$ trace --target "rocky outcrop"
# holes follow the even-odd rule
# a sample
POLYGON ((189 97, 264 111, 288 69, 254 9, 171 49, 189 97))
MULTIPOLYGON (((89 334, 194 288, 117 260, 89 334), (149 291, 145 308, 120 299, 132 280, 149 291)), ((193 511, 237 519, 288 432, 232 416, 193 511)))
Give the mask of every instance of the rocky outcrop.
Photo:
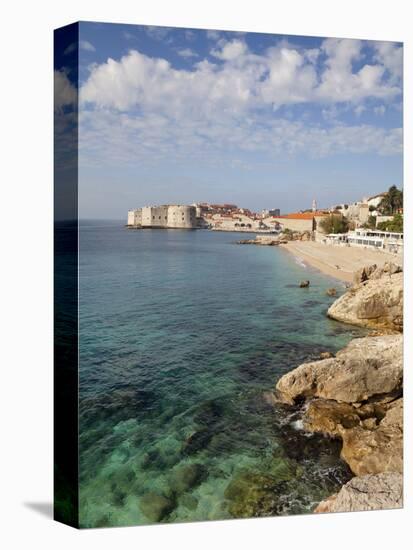
POLYGON ((365 267, 355 273, 355 283, 348 291, 334 302, 328 310, 327 315, 336 320, 355 325, 376 328, 384 328, 396 331, 402 331, 403 327, 403 274, 400 266, 392 263, 387 263, 381 267, 373 266, 365 267))
POLYGON ((377 264, 373 264, 369 266, 365 266, 356 271, 353 276, 353 284, 356 285, 360 284, 368 280, 373 271, 377 269, 377 264))
POLYGON ((283 238, 289 241, 296 241, 294 240, 303 241, 309 241, 313 239, 312 234, 310 231, 295 231, 287 229, 288 230, 284 230, 282 234, 283 238))
POLYGON ((317 397, 347 403, 363 402, 374 396, 401 390, 403 365, 402 352, 402 334, 384 336, 355 339, 345 348, 337 353, 335 357, 303 364, 285 375, 279 380, 276 386, 276 394, 278 399, 284 403, 291 404, 304 399, 317 397))
POLYGON ((254 239, 244 239, 237 241, 237 244, 248 244, 264 246, 277 246, 281 244, 286 244, 287 240, 278 236, 271 235, 273 236, 258 236, 254 239))
POLYGON ((403 440, 403 337, 401 333, 403 325, 403 275, 401 267, 391 262, 379 267, 375 265, 365 267, 355 274, 354 285, 329 308, 328 315, 336 320, 360 326, 374 327, 376 331, 363 338, 355 339, 333 357, 323 355, 321 360, 305 363, 280 378, 276 386, 276 399, 290 405, 304 404, 302 426, 306 431, 320 433, 342 440, 341 456, 356 476, 336 494, 321 502, 314 511, 319 512, 370 510, 401 507, 402 502, 403 440))
MULTIPOLYGON (((379 336, 356 339, 333 357, 304 364, 280 378, 276 386, 276 395, 279 400, 290 405, 305 402, 302 425, 306 431, 320 433, 342 440, 341 456, 356 476, 362 476, 388 473, 400 475, 403 469, 403 433, 402 362, 403 338, 401 334, 379 336)), ((349 510, 345 500, 335 495, 320 504, 320 511, 335 511, 334 506, 342 510, 349 510)), ((370 501, 371 509, 377 509, 375 498, 379 498, 379 494, 370 501)))
POLYGON ((392 472, 394 473, 383 473, 375 475, 366 475, 359 477, 355 477, 345 484, 338 493, 321 502, 314 511, 317 513, 332 512, 340 512, 361 511, 391 509, 401 508, 403 505, 403 479, 401 474, 392 472))
POLYGON ((342 429, 340 434, 342 438, 343 444, 341 455, 356 475, 372 474, 386 472, 403 472, 403 399, 399 399, 390 405, 382 421, 372 416, 370 423, 360 424, 349 429, 342 429))
POLYGON ((385 262, 384 265, 379 267, 375 263, 369 266, 365 266, 361 268, 354 273, 353 280, 353 284, 357 285, 371 279, 372 280, 379 279, 384 275, 390 276, 394 274, 402 272, 403 268, 399 265, 392 262, 385 262))
POLYGON ((355 475, 373 474, 385 472, 402 472, 403 466, 403 399, 401 398, 386 403, 384 398, 356 407, 346 403, 338 403, 334 401, 315 400, 310 403, 304 415, 303 424, 308 431, 319 432, 335 437, 340 437, 343 443, 341 455, 355 475))
POLYGON ((262 235, 258 235, 253 239, 244 239, 237 241, 237 244, 250 244, 262 246, 277 246, 281 244, 286 244, 290 241, 296 240, 303 241, 308 241, 312 240, 312 236, 311 232, 307 231, 302 232, 296 231, 287 231, 282 233, 276 234, 262 235))
POLYGON ((308 288, 310 285, 310 281, 308 280, 304 280, 300 282, 299 285, 300 288, 308 288))

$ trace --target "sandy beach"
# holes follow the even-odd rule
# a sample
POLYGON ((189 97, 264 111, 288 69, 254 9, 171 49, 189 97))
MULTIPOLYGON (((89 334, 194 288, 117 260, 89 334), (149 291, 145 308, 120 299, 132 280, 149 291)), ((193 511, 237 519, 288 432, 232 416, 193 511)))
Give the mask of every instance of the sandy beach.
POLYGON ((403 259, 402 255, 397 255, 378 250, 359 247, 351 247, 327 245, 318 242, 306 241, 291 241, 281 247, 287 250, 307 264, 317 269, 326 274, 345 282, 352 282, 354 272, 365 265, 376 264, 379 266, 390 261, 399 264, 403 264, 403 259))

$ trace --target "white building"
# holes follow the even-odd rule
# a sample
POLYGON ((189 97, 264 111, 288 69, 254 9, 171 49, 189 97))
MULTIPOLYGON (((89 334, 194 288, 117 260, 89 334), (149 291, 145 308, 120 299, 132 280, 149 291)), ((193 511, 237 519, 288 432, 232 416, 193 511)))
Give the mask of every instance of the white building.
POLYGON ((382 200, 387 194, 387 192, 385 192, 368 198, 367 200, 367 204, 375 209, 378 207, 382 200))
POLYGON ((384 249, 390 252, 402 252, 403 248, 403 233, 390 232, 377 230, 358 229, 348 233, 347 241, 350 246, 365 246, 374 247, 380 249, 384 249))
POLYGON ((387 252, 400 253, 403 251, 403 233, 389 232, 385 231, 362 229, 356 229, 355 231, 351 231, 346 234, 330 234, 325 237, 324 241, 326 244, 365 247, 372 247, 376 249, 386 250, 387 252))

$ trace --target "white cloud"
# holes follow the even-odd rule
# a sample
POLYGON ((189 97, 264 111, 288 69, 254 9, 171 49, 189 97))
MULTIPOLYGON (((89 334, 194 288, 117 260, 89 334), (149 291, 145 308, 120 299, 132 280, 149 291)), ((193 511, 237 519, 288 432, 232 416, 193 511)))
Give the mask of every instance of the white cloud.
POLYGON ((184 58, 198 57, 198 54, 189 48, 185 48, 177 51, 178 55, 179 55, 184 58))
POLYGON ((125 110, 138 106, 146 111, 167 112, 170 116, 179 117, 185 115, 208 116, 223 110, 238 112, 245 107, 249 99, 249 91, 252 84, 250 71, 237 68, 219 71, 216 65, 203 61, 195 65, 195 70, 176 70, 166 60, 151 58, 133 50, 118 61, 109 58, 107 62, 93 68, 89 78, 81 89, 81 100, 85 103, 93 103, 100 107, 106 107, 125 110))
POLYGON ((382 116, 384 115, 386 111, 386 107, 383 105, 382 105, 375 107, 373 110, 375 114, 382 116))
MULTIPOLYGON (((155 162, 162 158, 177 162, 190 156, 194 159, 222 159, 225 154, 237 155, 257 151, 271 157, 306 155, 316 157, 344 153, 374 153, 382 155, 401 153, 402 139, 401 129, 385 129, 361 124, 350 126, 338 122, 338 115, 344 109, 359 115, 364 111, 366 100, 379 99, 383 102, 394 102, 401 90, 401 81, 396 76, 396 52, 376 45, 368 63, 364 62, 363 43, 359 41, 331 39, 324 41, 319 49, 305 50, 281 43, 259 55, 252 53, 242 39, 227 41, 219 39, 213 52, 219 62, 203 59, 187 70, 174 68, 166 59, 151 58, 133 49, 119 60, 109 59, 103 64, 91 66, 89 77, 81 88, 81 156, 89 162, 115 162, 140 163, 155 162), (328 121, 328 127, 302 120, 294 122, 278 116, 276 110, 281 106, 290 106, 295 104, 317 104, 321 106, 323 118, 328 121)), ((189 56, 191 50, 185 48, 183 56, 189 56)))
POLYGON ((380 42, 375 44, 376 55, 375 56, 375 60, 382 65, 389 72, 391 82, 397 82, 402 77, 403 63, 403 49, 399 45, 389 42, 380 42))
POLYGON ((195 40, 196 36, 194 32, 190 30, 185 30, 185 33, 184 33, 186 40, 191 41, 195 40))
POLYGON ((151 38, 155 40, 159 40, 160 41, 165 40, 168 35, 172 30, 173 29, 169 27, 155 26, 145 26, 143 28, 147 35, 151 38))
POLYGON ((320 100, 339 102, 357 102, 369 97, 391 98, 400 93, 400 88, 382 80, 385 69, 382 65, 363 65, 357 72, 353 72, 353 63, 362 59, 362 44, 361 40, 339 39, 327 39, 323 42, 322 49, 327 57, 325 64, 326 68, 321 77, 321 82, 316 91, 316 95, 320 100))
POLYGON ((135 40, 136 38, 136 37, 133 33, 126 31, 125 30, 122 34, 126 40, 135 40))
POLYGON ((64 71, 54 71, 54 107, 55 111, 59 111, 64 107, 69 106, 74 107, 77 100, 77 91, 73 84, 72 84, 64 71))
MULTIPOLYGON (((221 39, 212 53, 221 63, 203 60, 189 70, 177 70, 165 59, 151 58, 133 49, 119 60, 108 59, 106 63, 94 67, 81 92, 83 101, 92 102, 98 105, 125 110, 136 107, 147 109, 170 109, 171 113, 194 110, 210 115, 223 109, 236 111, 301 103, 311 102, 325 104, 352 103, 356 106, 371 97, 391 101, 401 93, 400 79, 396 81, 396 52, 376 45, 376 54, 388 65, 367 63, 362 64, 362 42, 357 40, 328 39, 324 41, 319 51, 297 49, 286 43, 270 48, 261 55, 252 54, 243 40, 225 41, 221 39), (317 68, 315 60, 321 56, 323 64, 317 68), (392 66, 391 80, 384 78, 392 66), (356 61, 358 70, 352 69, 356 61)), ((192 50, 185 48, 178 52, 184 57, 192 56, 192 50)))
POLYGON ((134 115, 105 110, 94 111, 81 111, 79 129, 79 159, 82 166, 89 165, 133 166, 154 165, 160 162, 175 164, 186 163, 189 157, 192 161, 211 165, 224 164, 234 158, 243 158, 247 163, 249 154, 259 153, 269 159, 280 159, 300 157, 322 158, 333 155, 350 153, 354 154, 373 153, 380 155, 398 155, 402 149, 402 129, 385 129, 367 125, 356 125, 348 126, 337 123, 328 128, 282 119, 267 121, 247 118, 236 125, 227 120, 212 124, 206 120, 202 121, 183 119, 178 126, 174 121, 163 115, 134 115))
POLYGON ((67 56, 68 55, 75 51, 77 49, 77 45, 74 41, 74 43, 69 44, 66 48, 63 53, 63 55, 67 56))
POLYGON ((215 30, 207 30, 206 33, 207 38, 212 41, 216 41, 220 39, 220 32, 215 30))
MULTIPOLYGON (((88 41, 84 40, 80 40, 79 43, 79 49, 82 50, 91 52, 95 52, 96 48, 88 41)), ((78 46, 76 42, 70 44, 69 45, 64 51, 64 55, 68 55, 72 53, 78 49, 78 46)))
POLYGON ((260 96, 264 102, 272 104, 276 107, 280 105, 305 102, 311 99, 317 84, 317 78, 316 71, 312 64, 307 64, 303 55, 296 50, 284 47, 278 47, 268 50, 266 60, 267 62, 266 67, 267 77, 262 80, 258 86, 260 96))
POLYGON ((238 39, 227 42, 220 43, 221 49, 216 49, 211 51, 211 55, 219 59, 226 61, 231 61, 241 56, 245 55, 247 51, 246 43, 238 39))
POLYGON ((360 117, 363 112, 365 112, 366 108, 363 104, 359 104, 354 108, 354 112, 357 117, 360 117))
POLYGON ((84 40, 80 40, 79 43, 79 45, 80 49, 91 52, 95 52, 96 50, 96 48, 88 41, 84 40))

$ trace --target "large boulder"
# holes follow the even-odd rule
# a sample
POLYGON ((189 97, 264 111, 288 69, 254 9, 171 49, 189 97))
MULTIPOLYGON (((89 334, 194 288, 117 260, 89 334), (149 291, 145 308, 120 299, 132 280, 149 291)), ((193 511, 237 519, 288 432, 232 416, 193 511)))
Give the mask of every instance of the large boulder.
POLYGON ((315 509, 315 513, 332 512, 343 512, 394 509, 403 507, 403 478, 400 473, 390 472, 374 475, 367 475, 352 478, 349 482, 344 485, 338 493, 321 502, 315 509))
POLYGON ((374 270, 368 279, 352 287, 332 304, 328 310, 327 315, 336 320, 355 325, 376 328, 385 328, 393 330, 402 331, 403 327, 403 273, 399 271, 395 273, 381 273, 379 278, 374 278, 374 270))
POLYGON ((353 284, 357 285, 366 281, 370 279, 379 279, 384 276, 388 275, 392 275, 403 271, 403 267, 398 264, 391 262, 385 262, 382 266, 378 266, 375 264, 365 266, 356 271, 353 276, 353 284))
POLYGON ((365 426, 360 425, 347 429, 341 429, 341 435, 343 442, 341 456, 347 463, 355 475, 373 474, 385 472, 403 472, 403 399, 398 399, 388 409, 385 416, 377 426, 371 425, 371 429, 365 426))
POLYGON ((382 278, 384 276, 391 276, 398 273, 401 273, 403 270, 402 266, 399 265, 392 262, 385 262, 383 265, 378 267, 371 272, 369 278, 370 280, 374 280, 382 278))
POLYGON ((317 397, 347 403, 363 402, 373 396, 398 391, 402 385, 403 357, 403 338, 401 334, 374 337, 369 337, 352 340, 348 346, 338 352, 335 357, 327 359, 306 363, 281 377, 276 386, 276 394, 278 399, 288 405, 307 398, 317 397))
POLYGON ((355 272, 353 276, 353 284, 357 285, 362 283, 368 280, 373 272, 377 269, 377 265, 376 264, 372 264, 372 265, 362 267, 355 272))
POLYGON ((303 422, 304 427, 307 431, 321 433, 335 437, 340 435, 343 430, 355 427, 360 425, 361 419, 360 410, 348 403, 339 403, 333 400, 315 399, 310 402, 305 412, 303 422))
POLYGON ((347 403, 340 403, 318 399, 311 402, 306 410, 303 421, 305 429, 312 432, 320 432, 335 437, 341 438, 343 443, 341 456, 356 475, 375 474, 389 471, 394 472, 402 472, 403 466, 403 398, 387 403, 382 400, 356 407, 347 403))

